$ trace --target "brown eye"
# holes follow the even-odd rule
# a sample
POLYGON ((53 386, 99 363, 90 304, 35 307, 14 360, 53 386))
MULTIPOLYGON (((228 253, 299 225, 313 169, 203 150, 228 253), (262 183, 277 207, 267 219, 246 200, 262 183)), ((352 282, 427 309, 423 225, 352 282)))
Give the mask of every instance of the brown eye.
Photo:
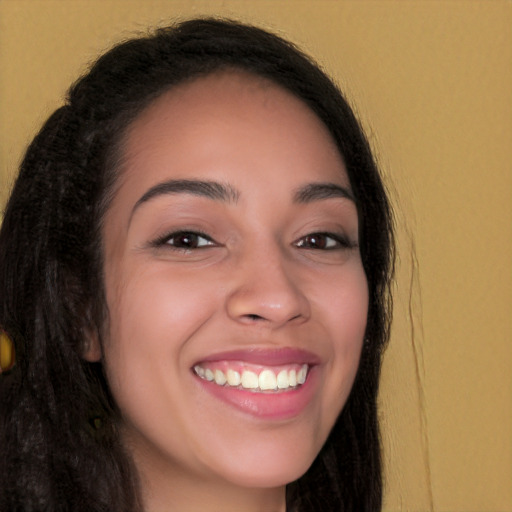
POLYGON ((165 244, 177 249, 182 249, 189 250, 202 248, 207 247, 213 245, 213 241, 208 237, 204 235, 194 232, 178 232, 173 234, 166 239, 165 244))
POLYGON ((346 248, 352 246, 344 237, 337 235, 326 233, 312 233, 303 237, 296 242, 296 246, 300 248, 322 250, 329 250, 346 248))

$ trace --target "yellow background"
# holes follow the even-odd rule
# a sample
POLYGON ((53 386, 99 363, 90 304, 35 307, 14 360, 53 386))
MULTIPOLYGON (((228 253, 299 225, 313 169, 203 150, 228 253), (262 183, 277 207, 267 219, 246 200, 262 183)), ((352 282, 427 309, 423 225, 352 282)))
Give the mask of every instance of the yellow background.
POLYGON ((392 341, 385 358, 381 404, 386 477, 385 511, 512 511, 512 228, 512 2, 504 0, 391 1, 381 0, 209 0, 0 0, 0 202, 4 203, 22 151, 43 120, 61 102, 65 89, 97 54, 120 39, 175 18, 201 14, 225 15, 256 23, 292 39, 316 57, 344 88, 366 127, 397 206, 400 257, 396 288, 396 307, 392 341))

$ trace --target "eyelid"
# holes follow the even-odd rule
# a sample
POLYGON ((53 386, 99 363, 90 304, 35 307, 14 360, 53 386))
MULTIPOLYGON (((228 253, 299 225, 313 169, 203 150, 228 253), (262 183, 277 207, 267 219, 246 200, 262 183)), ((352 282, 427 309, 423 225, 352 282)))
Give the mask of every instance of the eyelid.
POLYGON ((213 238, 209 235, 197 229, 191 229, 181 228, 179 229, 172 230, 154 240, 150 244, 151 247, 158 248, 166 246, 172 249, 179 250, 193 250, 177 247, 175 247, 169 243, 170 240, 180 235, 188 234, 197 236, 204 239, 208 241, 209 243, 199 247, 194 249, 195 250, 213 246, 218 245, 213 238))
MULTIPOLYGON (((178 251, 191 251, 204 249, 221 245, 212 238, 211 236, 199 229, 191 228, 181 228, 169 231, 152 241, 149 245, 154 248, 167 248, 178 251), (192 235, 204 239, 207 243, 190 248, 177 246, 173 244, 169 243, 171 239, 179 237, 181 235, 192 235)), ((292 244, 300 249, 316 251, 333 251, 351 249, 358 247, 358 243, 353 241, 348 236, 343 233, 339 233, 319 230, 307 233, 295 240, 292 244), (325 237, 331 240, 330 246, 323 247, 307 246, 305 240, 309 237, 316 237, 325 237)))
POLYGON ((308 233, 297 239, 294 243, 298 248, 312 250, 319 250, 328 251, 348 249, 352 249, 358 247, 358 243, 353 241, 347 236, 341 233, 336 233, 324 231, 316 231, 314 232, 308 233), (304 240, 308 237, 314 237, 316 236, 324 236, 331 239, 335 241, 335 247, 329 247, 323 248, 309 247, 304 245, 304 240))

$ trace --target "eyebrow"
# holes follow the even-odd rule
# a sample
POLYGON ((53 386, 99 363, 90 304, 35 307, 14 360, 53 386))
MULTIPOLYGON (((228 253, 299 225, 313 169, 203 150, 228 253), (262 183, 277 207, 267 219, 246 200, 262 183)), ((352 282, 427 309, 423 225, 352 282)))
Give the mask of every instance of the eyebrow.
MULTIPOLYGON (((189 194, 227 203, 236 203, 240 196, 240 192, 230 185, 215 181, 199 180, 187 180, 170 180, 157 184, 145 192, 135 204, 131 213, 130 218, 141 205, 157 197, 165 195, 182 194, 189 194)), ((344 198, 355 202, 355 198, 349 189, 333 183, 311 183, 298 188, 293 195, 293 203, 305 204, 316 201, 332 198, 344 198)))
POLYGON ((159 196, 173 194, 189 194, 208 198, 214 200, 230 203, 237 202, 239 196, 239 192, 229 185, 214 181, 192 180, 170 180, 158 184, 150 188, 135 204, 132 211, 132 215, 139 206, 159 196))
POLYGON ((304 204, 320 200, 332 198, 343 198, 355 202, 355 199, 352 192, 348 188, 332 183, 311 183, 297 189, 294 194, 293 199, 295 203, 304 204))

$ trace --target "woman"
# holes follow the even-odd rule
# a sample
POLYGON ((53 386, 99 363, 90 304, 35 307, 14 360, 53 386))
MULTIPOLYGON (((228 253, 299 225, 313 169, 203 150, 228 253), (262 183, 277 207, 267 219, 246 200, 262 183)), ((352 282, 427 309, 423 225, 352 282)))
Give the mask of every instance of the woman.
POLYGON ((3 413, 0 510, 273 510, 277 511, 378 510, 381 505, 381 469, 376 402, 381 356, 388 334, 389 305, 388 288, 392 266, 391 211, 367 142, 348 104, 330 80, 294 46, 262 30, 232 22, 207 19, 189 21, 119 45, 107 53, 71 88, 65 105, 53 114, 28 149, 6 211, 0 235, 0 326, 16 344, 17 364, 0 380, 3 413))

